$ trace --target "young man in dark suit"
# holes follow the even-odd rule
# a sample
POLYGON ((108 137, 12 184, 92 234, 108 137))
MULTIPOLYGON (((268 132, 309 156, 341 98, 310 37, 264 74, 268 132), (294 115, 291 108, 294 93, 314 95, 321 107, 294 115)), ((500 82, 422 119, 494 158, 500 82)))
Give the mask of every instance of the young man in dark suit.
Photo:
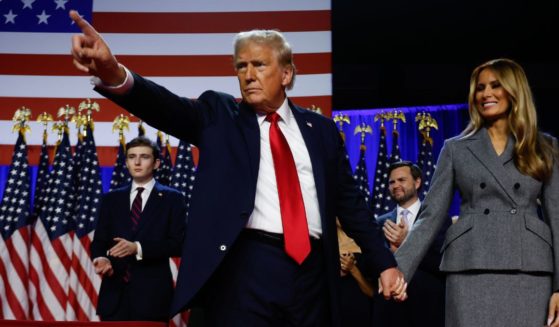
POLYGON ((133 183, 105 194, 102 201, 99 220, 91 247, 91 251, 96 272, 103 277, 99 295, 97 312, 101 319, 107 321, 128 321, 133 320, 156 321, 167 321, 174 287, 168 258, 175 256, 180 256, 186 221, 186 206, 184 198, 180 192, 157 183, 153 176, 160 163, 158 146, 146 137, 137 137, 129 142, 126 147, 126 164, 133 183))

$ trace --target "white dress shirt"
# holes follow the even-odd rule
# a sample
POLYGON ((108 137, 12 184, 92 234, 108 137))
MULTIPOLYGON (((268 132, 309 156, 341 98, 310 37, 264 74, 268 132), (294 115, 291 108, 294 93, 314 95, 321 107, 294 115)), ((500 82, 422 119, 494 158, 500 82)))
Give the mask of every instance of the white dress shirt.
MULTIPOLYGON (((254 210, 250 216, 246 227, 276 233, 283 233, 277 185, 273 160, 270 145, 269 136, 270 122, 266 121, 266 115, 258 113, 257 117, 260 129, 260 159, 254 210)), ((286 139, 293 155, 301 188, 310 235, 315 238, 320 238, 322 234, 321 222, 316 188, 310 156, 296 120, 291 111, 286 99, 277 111, 281 118, 278 123, 279 127, 286 139)))

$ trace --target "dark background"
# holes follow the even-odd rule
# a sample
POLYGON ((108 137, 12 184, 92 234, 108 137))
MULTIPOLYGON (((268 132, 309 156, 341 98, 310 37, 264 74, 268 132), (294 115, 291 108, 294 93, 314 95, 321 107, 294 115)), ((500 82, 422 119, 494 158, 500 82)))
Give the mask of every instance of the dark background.
POLYGON ((514 0, 464 1, 442 0, 376 1, 332 0, 333 58, 333 110, 379 108, 463 103, 467 102, 470 74, 477 65, 494 58, 507 57, 520 63, 525 69, 535 97, 540 128, 559 137, 559 128, 551 116, 558 113, 556 100, 559 90, 559 0, 524 1, 514 0))

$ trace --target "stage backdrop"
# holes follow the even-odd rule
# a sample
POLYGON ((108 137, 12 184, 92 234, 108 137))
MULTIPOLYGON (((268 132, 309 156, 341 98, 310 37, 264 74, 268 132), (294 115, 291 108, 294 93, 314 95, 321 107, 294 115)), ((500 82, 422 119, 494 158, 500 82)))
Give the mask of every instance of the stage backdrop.
MULTIPOLYGON (((380 131, 380 120, 375 121, 375 115, 397 111, 404 114, 406 123, 399 121, 396 128, 399 134, 398 142, 401 159, 417 162, 419 155, 418 149, 422 139, 418 131, 418 122, 416 122, 416 115, 423 112, 428 113, 437 121, 438 129, 431 128, 430 136, 433 140, 433 159, 435 163, 445 139, 458 135, 465 127, 468 121, 467 104, 450 104, 448 105, 441 105, 410 107, 387 108, 332 111, 334 117, 338 115, 345 115, 350 119, 350 124, 343 124, 342 130, 346 138, 346 145, 352 169, 356 168, 359 157, 361 137, 359 133, 355 134, 355 129, 359 124, 364 123, 372 127, 372 135, 367 134, 365 141, 366 148, 365 159, 370 190, 374 190, 375 172, 377 168, 377 156, 379 151, 380 131)), ((384 123, 386 130, 386 148, 387 156, 390 156, 393 148, 393 134, 394 126, 391 120, 384 123)), ((454 203, 450 211, 452 215, 458 214, 458 206, 454 203)))

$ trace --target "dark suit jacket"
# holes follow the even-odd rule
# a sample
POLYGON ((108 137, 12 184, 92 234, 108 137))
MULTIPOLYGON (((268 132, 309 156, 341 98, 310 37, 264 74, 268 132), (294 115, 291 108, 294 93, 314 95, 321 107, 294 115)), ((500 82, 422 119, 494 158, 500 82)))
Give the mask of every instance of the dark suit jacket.
MULTIPOLYGON (((125 96, 117 96, 98 91, 151 125, 197 146, 200 150, 199 165, 190 207, 188 227, 183 248, 183 254, 172 311, 174 313, 191 306, 238 236, 245 226, 254 208, 260 153, 260 132, 255 112, 243 102, 238 103, 233 96, 213 91, 206 91, 196 100, 179 97, 160 86, 133 73, 135 87, 125 96)), ((339 217, 344 231, 358 243, 363 251, 372 253, 371 265, 379 272, 396 265, 392 254, 385 248, 382 232, 376 223, 371 223, 372 216, 354 183, 343 143, 334 122, 330 119, 288 103, 297 122, 310 155, 317 192, 323 233, 322 238, 326 260, 322 268, 327 275, 331 304, 332 318, 336 326, 339 316, 338 289, 340 268, 335 216, 339 217)))
POLYGON ((130 197, 131 185, 126 186, 105 194, 102 200, 99 220, 91 247, 92 258, 107 257, 106 252, 115 244, 113 238, 118 237, 140 242, 143 256, 141 261, 137 261, 135 255, 120 259, 108 257, 111 261, 114 271, 112 276, 103 278, 99 294, 97 313, 101 316, 113 313, 119 304, 123 289, 127 285, 131 301, 130 307, 133 311, 132 315, 142 320, 159 320, 167 317, 173 294, 173 282, 169 262, 170 256, 180 256, 185 227, 186 215, 186 207, 183 195, 179 192, 156 182, 145 205, 141 215, 138 230, 133 233, 130 215, 130 197), (128 285, 122 280, 128 265, 131 276, 128 285))

